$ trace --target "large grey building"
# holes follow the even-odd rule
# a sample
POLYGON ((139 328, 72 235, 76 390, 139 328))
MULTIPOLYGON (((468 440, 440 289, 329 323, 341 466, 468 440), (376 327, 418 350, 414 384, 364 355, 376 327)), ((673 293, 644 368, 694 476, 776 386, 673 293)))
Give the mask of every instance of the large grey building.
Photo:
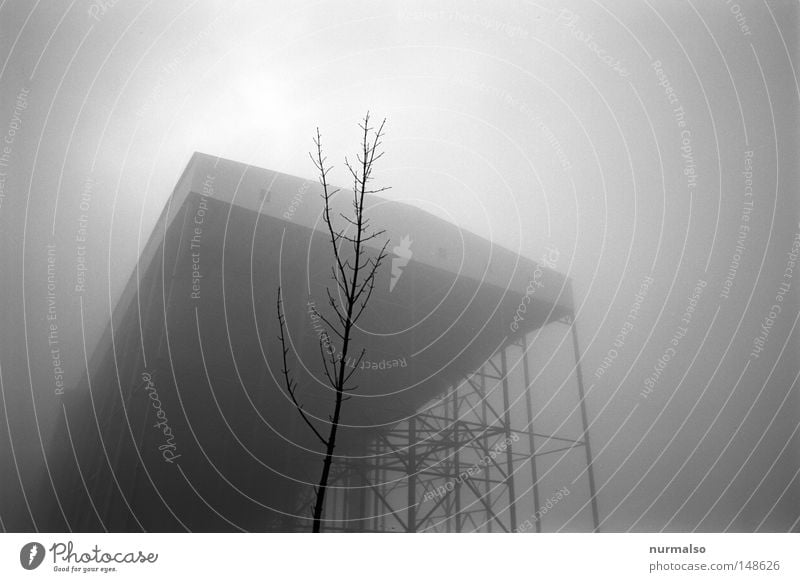
MULTIPOLYGON (((326 314, 332 255, 321 214, 320 186, 314 182, 198 153, 192 157, 145 247, 89 367, 90 374, 66 395, 66 421, 52 445, 59 462, 52 473, 68 524, 55 521, 51 529, 133 531, 308 530, 309 502, 319 475, 323 451, 282 390, 276 302, 280 285, 286 314, 290 364, 304 408, 323 431, 334 400, 322 373, 320 344, 335 355, 337 343, 313 309, 326 314)), ((371 197, 366 211, 376 229, 385 229, 390 254, 378 274, 375 292, 354 338, 355 353, 367 349, 352 382, 359 386, 344 406, 343 426, 327 509, 326 530, 524 530, 518 509, 525 504, 527 515, 540 508, 535 459, 553 453, 576 455, 582 470, 590 456, 578 366, 574 387, 582 422, 567 435, 547 435, 532 427, 527 334, 551 322, 572 323, 572 297, 568 278, 412 206, 371 197)), ((336 211, 347 211, 351 194, 344 191, 335 196, 336 211)), ((582 494, 584 503, 594 490, 591 469, 582 494)), ((592 496, 590 507, 597 524, 597 509, 592 496)))

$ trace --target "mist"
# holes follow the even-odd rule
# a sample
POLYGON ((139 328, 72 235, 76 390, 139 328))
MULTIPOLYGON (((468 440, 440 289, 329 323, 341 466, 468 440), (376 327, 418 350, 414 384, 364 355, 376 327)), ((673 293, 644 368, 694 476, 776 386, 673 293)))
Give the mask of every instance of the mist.
MULTIPOLYGON (((556 321, 531 330, 527 356, 535 426, 579 440, 591 438, 594 498, 588 486, 584 449, 539 465, 541 503, 568 488, 546 517, 534 505, 529 463, 521 461, 517 476, 517 530, 535 514, 543 531, 796 531, 800 526, 798 414, 798 149, 797 4, 792 2, 512 3, 502 9, 471 2, 297 3, 217 2, 35 4, 19 1, 0 6, 0 220, 2 231, 2 332, 0 336, 0 474, 0 524, 6 532, 51 528, 57 490, 50 467, 69 462, 50 450, 65 416, 64 395, 82 385, 107 346, 112 315, 195 152, 316 183, 317 175, 308 155, 318 127, 333 165, 331 183, 351 187, 343 155, 355 156, 364 111, 387 120, 383 159, 376 172, 385 200, 413 207, 524 259, 543 264, 569 282, 578 353, 568 327, 556 321), (583 431, 578 404, 578 366, 582 375, 588 431, 583 431)), ((508 358, 511 420, 525 423, 522 357, 508 358)), ((504 307, 488 320, 505 322, 514 313, 504 307)), ((476 333, 475 342, 488 351, 491 339, 476 333)))

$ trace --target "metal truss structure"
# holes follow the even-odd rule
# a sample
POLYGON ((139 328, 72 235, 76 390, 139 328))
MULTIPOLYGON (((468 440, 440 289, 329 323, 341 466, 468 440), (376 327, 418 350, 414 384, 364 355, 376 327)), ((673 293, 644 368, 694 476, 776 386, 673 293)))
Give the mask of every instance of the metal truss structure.
MULTIPOLYGON (((576 437, 543 433, 536 430, 531 390, 531 379, 527 354, 529 345, 527 335, 504 346, 477 370, 454 385, 436 401, 390 430, 379 433, 359 454, 336 461, 326 504, 325 531, 422 532, 515 532, 520 524, 517 507, 524 495, 530 495, 537 515, 542 504, 537 463, 543 457, 583 448, 586 467, 581 473, 587 481, 594 532, 600 529, 588 421, 576 330, 571 315, 557 321, 570 327, 575 364, 574 368, 582 433, 576 437), (508 366, 511 350, 522 350, 522 386, 513 386, 516 398, 522 392, 525 405, 524 415, 511 414, 512 379, 508 366), (514 482, 522 478, 532 486, 518 498, 514 482)), ((313 491, 308 491, 299 510, 300 514, 313 503, 313 491)), ((542 520, 536 519, 533 531, 542 532, 542 520)), ((297 529, 306 529, 300 521, 297 529)))

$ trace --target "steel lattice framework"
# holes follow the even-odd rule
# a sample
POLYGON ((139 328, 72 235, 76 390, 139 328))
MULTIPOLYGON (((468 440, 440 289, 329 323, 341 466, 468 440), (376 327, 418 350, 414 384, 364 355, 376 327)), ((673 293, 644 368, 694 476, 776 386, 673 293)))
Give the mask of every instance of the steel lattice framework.
MULTIPOLYGON (((519 524, 515 483, 523 471, 530 471, 530 494, 535 512, 540 512, 541 502, 537 461, 546 456, 582 448, 585 456, 587 484, 594 532, 599 530, 599 521, 589 428, 576 328, 572 316, 566 316, 557 321, 569 327, 572 338, 582 433, 576 438, 537 431, 531 394, 531 377, 527 355, 530 345, 528 336, 510 343, 430 405, 387 431, 382 432, 364 448, 362 456, 338 459, 331 481, 332 493, 326 508, 326 531, 398 532, 418 532, 517 531, 519 524), (509 351, 519 352, 523 371, 524 422, 513 422, 511 418, 509 351)), ((302 514, 314 502, 311 489, 297 509, 302 514)), ((542 532, 542 519, 532 522, 536 532, 542 532)))

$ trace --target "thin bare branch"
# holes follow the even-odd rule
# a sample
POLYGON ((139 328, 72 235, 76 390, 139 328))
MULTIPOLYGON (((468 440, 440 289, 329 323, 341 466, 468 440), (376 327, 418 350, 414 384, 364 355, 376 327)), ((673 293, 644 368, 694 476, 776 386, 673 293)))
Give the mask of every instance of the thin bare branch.
MULTIPOLYGON (((329 306, 336 316, 327 317, 314 307, 312 311, 341 342, 341 351, 335 355, 330 343, 330 336, 319 337, 319 345, 326 379, 335 392, 335 402, 333 414, 329 416, 330 423, 329 436, 325 439, 326 453, 319 485, 315 491, 316 499, 313 517, 313 531, 320 531, 325 498, 340 419, 342 403, 352 398, 347 393, 356 390, 358 386, 349 386, 349 382, 363 362, 366 350, 362 349, 356 363, 351 368, 348 353, 357 321, 363 314, 375 288, 376 274, 386 257, 387 240, 375 257, 369 243, 385 234, 383 230, 373 231, 370 220, 365 214, 365 197, 385 191, 389 188, 372 186, 374 164, 384 156, 382 149, 385 118, 376 129, 371 124, 370 114, 368 110, 359 126, 362 132, 359 148, 353 161, 346 156, 344 162, 353 184, 353 190, 350 215, 344 212, 338 213, 337 219, 344 228, 334 225, 332 213, 333 197, 340 191, 330 188, 328 176, 332 168, 323 152, 321 134, 318 127, 313 140, 316 151, 308 154, 318 173, 324 205, 323 216, 334 260, 330 274, 337 287, 326 287, 329 306), (335 297, 332 288, 338 291, 339 300, 335 297)), ((279 320, 281 327, 281 340, 284 347, 284 367, 288 391, 294 400, 295 385, 288 371, 283 333, 284 322, 279 302, 279 320)), ((308 423, 301 407, 295 401, 297 408, 308 423)))
POLYGON ((320 318, 332 332, 336 334, 340 339, 344 339, 342 333, 322 314, 315 308, 312 308, 312 312, 320 318))
POLYGON ((358 370, 361 363, 366 352, 366 351, 363 347, 358 358, 353 367, 352 371, 349 372, 344 379, 342 390, 347 391, 351 391, 355 389, 353 388, 348 389, 344 387, 353 375, 358 370))
MULTIPOLYGON (((319 342, 320 346, 321 359, 323 363, 324 373, 329 382, 331 387, 335 389, 335 381, 332 376, 329 368, 327 359, 325 355, 324 343, 321 337, 319 342)), ((335 369, 335 361, 332 357, 332 364, 335 369)), ((332 356, 330 352, 328 353, 332 356)))
POLYGON ((295 394, 296 385, 290 374, 287 361, 288 348, 286 346, 284 329, 285 325, 285 318, 283 314, 281 294, 281 288, 278 286, 278 291, 277 308, 280 332, 279 338, 281 343, 283 364, 282 371, 287 392, 302 418, 321 442, 327 447, 329 443, 319 432, 304 412, 303 407, 298 401, 295 394))

